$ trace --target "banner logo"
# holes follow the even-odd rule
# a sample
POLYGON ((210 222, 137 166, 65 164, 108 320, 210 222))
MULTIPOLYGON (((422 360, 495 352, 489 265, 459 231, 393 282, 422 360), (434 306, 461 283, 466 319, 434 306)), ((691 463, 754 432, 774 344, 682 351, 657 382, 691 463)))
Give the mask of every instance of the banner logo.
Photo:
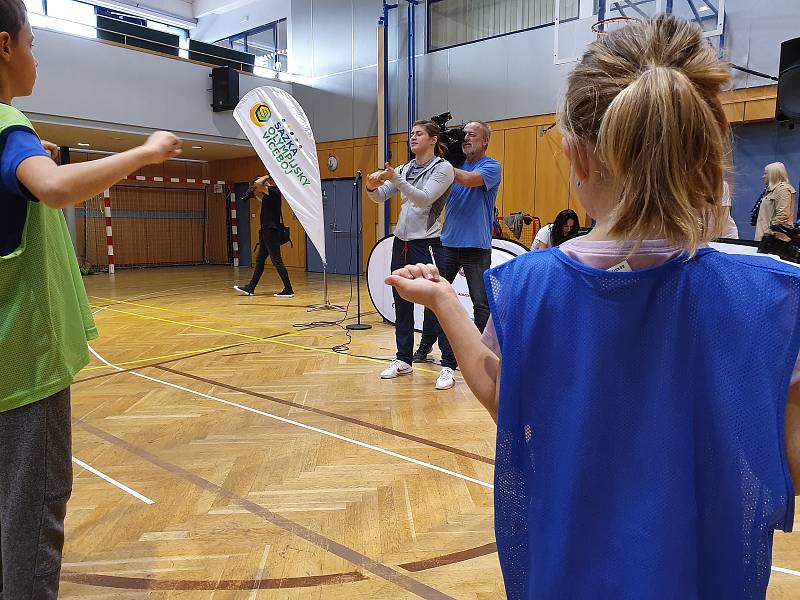
POLYGON ((272 113, 272 112, 268 104, 262 102, 254 105, 250 111, 250 119, 257 127, 263 127, 270 118, 272 113))
POLYGON ((302 168, 294 159, 302 147, 296 135, 287 127, 286 119, 282 119, 269 127, 263 134, 262 139, 266 147, 270 151, 284 173, 293 175, 304 186, 309 185, 311 181, 302 168))

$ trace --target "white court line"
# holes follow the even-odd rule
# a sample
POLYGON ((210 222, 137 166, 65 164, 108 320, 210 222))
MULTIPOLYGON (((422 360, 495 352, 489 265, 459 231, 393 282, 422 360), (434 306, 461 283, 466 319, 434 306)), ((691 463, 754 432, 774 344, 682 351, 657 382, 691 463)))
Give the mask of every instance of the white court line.
POLYGON ((797 571, 774 566, 770 568, 774 571, 782 573, 800 577, 800 571, 797 571))
POLYGON ((156 503, 149 498, 135 491, 116 480, 108 476, 73 456, 72 461, 76 464, 101 478, 143 502, 149 505, 156 503))
MULTIPOLYGON (((247 411, 278 421, 295 426, 327 436, 365 448, 451 476, 476 484, 489 489, 495 488, 492 484, 410 457, 338 434, 250 407, 202 393, 195 390, 141 374, 132 370, 125 373, 161 384, 247 411)), ((97 353, 90 345, 89 351, 96 356, 101 362, 118 371, 125 370, 109 362, 97 353)))

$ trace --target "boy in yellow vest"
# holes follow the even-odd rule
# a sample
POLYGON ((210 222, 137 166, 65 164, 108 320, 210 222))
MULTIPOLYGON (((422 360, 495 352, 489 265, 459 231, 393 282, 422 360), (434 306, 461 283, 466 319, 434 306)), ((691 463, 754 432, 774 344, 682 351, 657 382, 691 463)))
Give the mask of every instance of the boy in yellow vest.
POLYGON ((160 163, 181 153, 181 143, 172 133, 156 132, 139 148, 99 160, 59 166, 49 157, 28 119, 11 105, 13 98, 31 95, 36 78, 36 61, 32 55, 33 37, 23 0, 0 0, 0 358, 0 586, 1 600, 57 598, 66 506, 72 487, 70 401, 69 387, 75 374, 89 362, 87 343, 97 335, 66 222, 61 209, 95 196, 129 174, 149 164, 160 163))

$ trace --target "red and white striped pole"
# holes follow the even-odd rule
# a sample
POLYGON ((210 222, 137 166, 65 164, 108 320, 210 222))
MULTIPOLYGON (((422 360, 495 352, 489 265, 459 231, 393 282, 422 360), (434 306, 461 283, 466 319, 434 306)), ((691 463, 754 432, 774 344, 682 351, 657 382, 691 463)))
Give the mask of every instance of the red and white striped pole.
POLYGON ((231 226, 233 261, 234 268, 239 266, 239 252, 238 223, 235 192, 234 185, 230 183, 228 184, 230 203, 231 226))
POLYGON ((113 238, 112 221, 110 197, 110 190, 105 190, 103 194, 104 212, 106 229, 107 249, 107 257, 109 274, 114 274, 114 261, 113 238))

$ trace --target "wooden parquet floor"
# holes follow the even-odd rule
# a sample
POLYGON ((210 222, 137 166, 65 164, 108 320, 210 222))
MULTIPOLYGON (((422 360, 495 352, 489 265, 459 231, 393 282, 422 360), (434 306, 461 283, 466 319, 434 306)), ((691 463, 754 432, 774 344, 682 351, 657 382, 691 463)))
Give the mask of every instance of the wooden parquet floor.
MULTIPOLYGON (((268 269, 254 297, 237 296, 231 286, 248 279, 250 269, 195 267, 127 271, 84 278, 101 335, 91 346, 96 354, 73 386, 74 458, 127 487, 127 492, 76 463, 74 489, 68 512, 60 597, 74 599, 352 599, 449 598, 484 600, 505 597, 493 536, 492 483, 495 426, 459 377, 453 390, 434 390, 438 367, 424 364, 413 375, 384 382, 377 376, 394 353, 394 330, 380 320, 362 287, 362 305, 373 330, 353 333, 346 355, 331 349, 349 341, 341 327, 294 327, 315 320, 338 320, 341 312, 307 312, 306 305, 321 301, 321 275, 290 272, 297 295, 291 299, 275 299, 277 275, 268 269)), ((800 536, 776 534, 774 564, 797 573, 773 572, 769 599, 800 598, 800 536)), ((347 305, 350 294, 349 279, 333 277, 330 300, 347 305)))

